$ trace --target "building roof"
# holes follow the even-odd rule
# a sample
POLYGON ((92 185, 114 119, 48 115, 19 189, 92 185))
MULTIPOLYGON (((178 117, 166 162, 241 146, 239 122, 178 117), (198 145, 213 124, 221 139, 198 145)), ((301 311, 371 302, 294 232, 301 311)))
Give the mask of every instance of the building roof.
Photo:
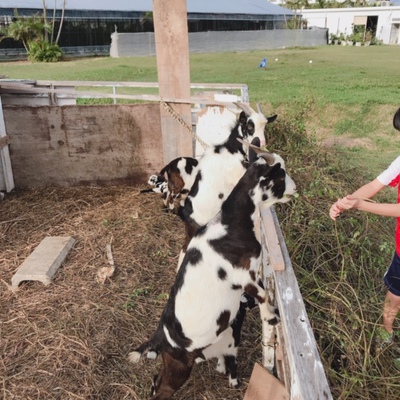
MULTIPOLYGON (((292 14, 292 11, 274 4, 269 3, 267 0, 187 0, 187 13, 228 14, 269 15, 273 15, 292 14)), ((136 0, 132 1, 122 0, 116 0, 112 1, 108 0, 66 0, 66 10, 86 10, 109 11, 125 11, 148 12, 152 11, 152 0, 136 0)), ((37 9, 41 10, 43 5, 42 0, 0 0, 0 8, 37 9)), ((52 10, 56 1, 57 10, 62 8, 63 0, 46 0, 47 9, 52 10)))

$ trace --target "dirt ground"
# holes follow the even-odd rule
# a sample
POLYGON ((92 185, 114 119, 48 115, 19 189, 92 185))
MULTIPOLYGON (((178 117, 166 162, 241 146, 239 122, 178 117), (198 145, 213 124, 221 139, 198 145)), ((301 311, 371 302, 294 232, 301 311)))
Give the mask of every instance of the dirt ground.
MULTIPOLYGON (((127 354, 151 335, 156 326, 174 279, 179 250, 184 236, 184 228, 178 217, 162 211, 162 201, 158 194, 140 194, 141 187, 87 187, 63 189, 56 188, 10 193, 0 203, 0 398, 28 400, 73 399, 147 399, 153 375, 157 372, 158 361, 144 360, 135 366, 127 361, 127 354), (15 293, 10 290, 11 278, 20 265, 46 236, 74 236, 76 242, 63 265, 57 272, 49 286, 36 282, 23 283, 15 293), (96 282, 97 270, 107 266, 106 247, 110 242, 116 269, 114 275, 103 284, 96 282)), ((243 399, 254 363, 261 362, 261 329, 256 308, 248 313, 244 326, 242 343, 239 353, 239 373, 242 378, 242 386, 239 390, 228 389, 228 378, 215 371, 215 359, 196 365, 188 382, 173 398, 182 400, 243 399)))

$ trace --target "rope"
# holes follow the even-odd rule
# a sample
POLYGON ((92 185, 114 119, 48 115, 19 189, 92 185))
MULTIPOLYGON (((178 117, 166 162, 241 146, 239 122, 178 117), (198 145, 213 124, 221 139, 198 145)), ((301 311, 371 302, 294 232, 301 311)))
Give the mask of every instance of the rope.
POLYGON ((178 113, 175 112, 169 104, 161 100, 160 102, 163 106, 166 111, 178 122, 188 130, 194 138, 194 139, 198 141, 204 149, 207 149, 209 146, 191 129, 178 113))

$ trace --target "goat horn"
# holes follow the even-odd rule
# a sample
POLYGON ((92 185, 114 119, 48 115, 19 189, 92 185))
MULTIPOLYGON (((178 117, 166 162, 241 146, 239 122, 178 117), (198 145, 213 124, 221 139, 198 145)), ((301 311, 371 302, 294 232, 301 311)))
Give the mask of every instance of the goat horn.
POLYGON ((259 156, 260 157, 264 158, 268 165, 272 166, 275 162, 275 158, 274 157, 271 153, 266 152, 264 153, 260 153, 259 156))
POLYGON ((259 147, 252 144, 247 141, 240 138, 237 138, 238 141, 248 148, 251 148, 259 157, 263 157, 265 160, 269 165, 273 165, 275 161, 275 159, 273 155, 266 150, 262 149, 259 147))
POLYGON ((254 113, 254 110, 246 103, 235 103, 237 102, 233 103, 239 108, 242 110, 249 116, 254 113))
POLYGON ((257 103, 257 109, 260 114, 263 114, 261 107, 261 104, 259 103, 257 103))
POLYGON ((259 154, 263 154, 265 153, 270 154, 268 151, 261 148, 252 144, 247 141, 240 138, 237 138, 237 140, 245 146, 245 147, 253 149, 255 153, 259 154))

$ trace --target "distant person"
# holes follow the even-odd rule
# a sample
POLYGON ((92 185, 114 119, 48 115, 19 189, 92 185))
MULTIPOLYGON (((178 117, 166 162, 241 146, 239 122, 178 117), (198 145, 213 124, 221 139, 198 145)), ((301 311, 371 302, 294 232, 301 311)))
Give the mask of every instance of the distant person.
POLYGON ((259 69, 260 68, 266 69, 267 67, 267 58, 263 58, 259 65, 259 69))
MULTIPOLYGON (((393 326, 394 321, 400 309, 400 155, 391 163, 389 167, 376 178, 370 182, 361 187, 353 193, 344 197, 333 204, 330 209, 329 215, 334 221, 345 210, 355 209, 383 216, 397 218, 397 224, 395 234, 395 241, 396 247, 393 259, 389 267, 384 276, 384 282, 388 290, 385 299, 383 310, 383 328, 378 329, 377 334, 377 340, 380 341, 381 348, 391 343, 395 337, 393 326), (377 203, 366 200, 371 198, 383 189, 386 186, 397 187, 398 195, 396 204, 386 203, 377 203)), ((394 128, 400 131, 400 107, 396 112, 393 119, 393 124, 394 128)))

